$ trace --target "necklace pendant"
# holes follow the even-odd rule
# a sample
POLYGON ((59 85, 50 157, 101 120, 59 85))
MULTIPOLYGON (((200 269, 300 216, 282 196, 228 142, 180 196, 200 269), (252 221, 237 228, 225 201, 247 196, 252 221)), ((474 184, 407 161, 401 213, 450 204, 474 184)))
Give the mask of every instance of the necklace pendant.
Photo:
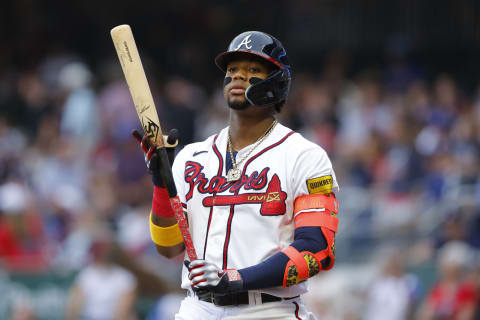
POLYGON ((239 180, 241 176, 241 170, 237 168, 231 168, 227 173, 227 182, 233 182, 239 180))

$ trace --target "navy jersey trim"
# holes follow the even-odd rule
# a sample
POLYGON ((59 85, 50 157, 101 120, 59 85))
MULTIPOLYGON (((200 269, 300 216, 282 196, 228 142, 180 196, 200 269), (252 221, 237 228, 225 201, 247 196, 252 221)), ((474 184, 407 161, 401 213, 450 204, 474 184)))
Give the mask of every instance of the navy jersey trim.
POLYGON ((267 151, 276 147, 281 144, 290 136, 296 132, 294 131, 289 132, 289 133, 276 143, 269 146, 264 149, 250 158, 246 163, 243 169, 242 174, 242 175, 245 174, 246 169, 249 164, 254 160, 267 151))
POLYGON ((299 315, 299 306, 297 302, 292 302, 295 306, 295 315, 296 319, 301 320, 302 320, 299 315))
MULTIPOLYGON (((213 140, 212 148, 217 157, 219 161, 219 169, 217 175, 221 176, 223 169, 223 158, 216 145, 216 141, 218 137, 218 133, 213 140)), ((205 237, 203 255, 203 259, 205 259, 206 251, 208 240, 209 231, 213 214, 213 207, 214 209, 213 205, 210 209, 208 221, 206 234, 205 237)), ((215 191, 212 196, 215 197, 216 193, 215 191)))
MULTIPOLYGON (((228 248, 230 239, 231 229, 231 224, 233 219, 235 203, 230 208, 230 212, 227 224, 227 227, 225 239, 223 251, 223 264, 222 269, 227 269, 228 257, 228 248)), ((250 163, 264 153, 278 146, 284 142, 290 136, 295 133, 295 131, 291 131, 277 142, 265 148, 250 158, 245 164, 242 173, 242 178, 245 173, 247 168, 250 163)), ((235 195, 238 195, 239 189, 235 190, 235 195)))

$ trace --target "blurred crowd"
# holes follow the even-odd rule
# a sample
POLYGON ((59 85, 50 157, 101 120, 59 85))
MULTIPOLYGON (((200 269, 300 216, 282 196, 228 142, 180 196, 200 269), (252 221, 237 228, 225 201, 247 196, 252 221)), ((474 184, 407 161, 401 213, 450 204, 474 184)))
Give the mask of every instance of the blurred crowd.
MULTIPOLYGON (((311 294, 306 297, 312 310, 325 319, 474 319, 479 317, 478 294, 480 283, 480 159, 480 92, 464 92, 453 76, 445 73, 425 74, 399 54, 392 54, 388 63, 380 68, 370 68, 351 74, 348 54, 335 51, 323 62, 319 73, 293 73, 293 84, 287 105, 278 116, 281 122, 322 146, 331 157, 341 189, 338 195, 342 209, 341 226, 337 239, 337 265, 333 270, 311 280, 311 294), (427 275, 415 272, 433 263, 427 275)), ((95 71, 71 52, 56 52, 45 57, 32 67, 1 70, 0 80, 0 267, 7 275, 16 273, 77 272, 65 313, 74 320, 82 312, 90 319, 104 319, 105 314, 112 316, 117 303, 129 310, 117 310, 119 319, 138 318, 134 302, 143 297, 166 298, 146 313, 152 319, 171 319, 171 311, 178 304, 181 258, 170 262, 156 253, 149 237, 148 225, 152 188, 142 154, 130 133, 140 125, 115 56, 95 71)), ((223 77, 219 71, 217 85, 206 86, 178 76, 149 80, 164 129, 178 128, 181 146, 206 138, 228 124, 228 115, 221 89, 223 77)), ((11 319, 33 319, 36 311, 29 302, 12 301, 11 319)))

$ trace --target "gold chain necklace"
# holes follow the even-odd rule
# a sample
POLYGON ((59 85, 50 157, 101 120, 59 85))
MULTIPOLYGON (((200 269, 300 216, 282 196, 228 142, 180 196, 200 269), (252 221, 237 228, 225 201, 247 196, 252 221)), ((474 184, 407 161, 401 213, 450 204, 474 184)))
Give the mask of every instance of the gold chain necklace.
POLYGON ((249 157, 249 156, 266 138, 273 130, 273 129, 278 122, 277 120, 274 120, 271 125, 261 137, 257 140, 255 144, 246 155, 241 158, 237 163, 233 155, 231 137, 229 128, 228 135, 228 151, 230 154, 231 159, 233 168, 227 172, 227 182, 233 182, 239 180, 241 176, 241 170, 238 168, 239 164, 249 157))

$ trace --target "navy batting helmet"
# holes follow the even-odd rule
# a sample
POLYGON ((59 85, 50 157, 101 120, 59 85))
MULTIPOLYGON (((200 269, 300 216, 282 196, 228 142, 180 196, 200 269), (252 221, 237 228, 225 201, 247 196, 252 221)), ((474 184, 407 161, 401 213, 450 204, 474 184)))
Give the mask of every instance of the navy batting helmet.
POLYGON ((254 78, 251 82, 252 85, 247 89, 245 95, 247 100, 253 105, 259 106, 274 105, 285 101, 289 93, 291 82, 291 73, 289 64, 285 49, 279 40, 268 34, 257 31, 247 31, 235 37, 230 44, 227 50, 216 57, 214 63, 225 73, 228 62, 235 58, 238 53, 248 53, 262 58, 269 63, 273 65, 276 69, 268 75, 267 79, 261 80, 254 78))

